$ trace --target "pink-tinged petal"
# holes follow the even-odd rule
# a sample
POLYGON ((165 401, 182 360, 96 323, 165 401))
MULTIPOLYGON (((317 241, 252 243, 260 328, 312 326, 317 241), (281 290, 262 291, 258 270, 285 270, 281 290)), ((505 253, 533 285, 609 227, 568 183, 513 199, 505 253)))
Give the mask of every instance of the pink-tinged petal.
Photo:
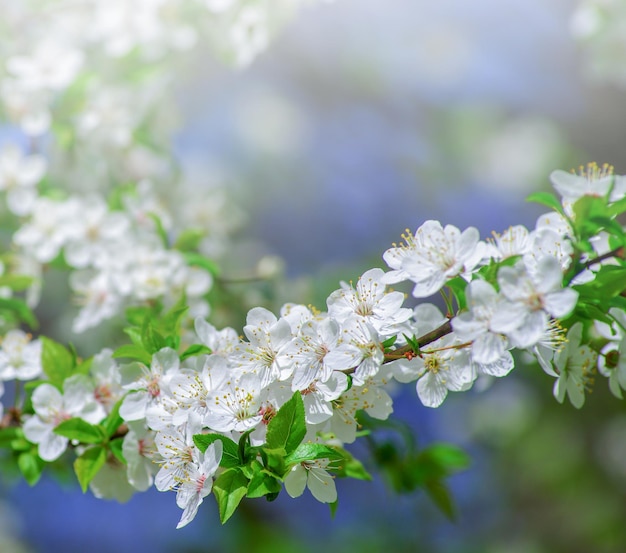
POLYGON ((562 318, 568 315, 575 308, 578 298, 578 292, 569 288, 566 288, 561 291, 546 295, 544 299, 544 307, 546 311, 556 318, 562 318))

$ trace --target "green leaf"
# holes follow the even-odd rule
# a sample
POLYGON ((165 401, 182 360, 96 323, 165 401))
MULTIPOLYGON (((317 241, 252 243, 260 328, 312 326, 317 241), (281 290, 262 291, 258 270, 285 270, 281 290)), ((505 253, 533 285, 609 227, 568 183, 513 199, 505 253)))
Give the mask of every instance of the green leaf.
POLYGON ((199 228, 189 228, 180 233, 173 247, 182 252, 188 252, 197 250, 202 240, 206 235, 206 231, 199 228))
POLYGON ((546 192, 539 192, 529 195, 526 199, 527 203, 528 202, 538 203, 546 206, 563 215, 563 208, 560 202, 554 194, 546 192))
POLYGON ((343 477, 352 478, 360 480, 372 480, 372 476, 367 471, 364 467, 361 462, 351 456, 346 451, 346 455, 344 458, 343 465, 339 467, 336 472, 338 476, 343 477))
POLYGON ((141 332, 141 328, 137 326, 127 327, 122 330, 128 335, 132 343, 143 348, 143 345, 141 332))
POLYGON ((298 390, 293 395, 291 399, 284 404, 270 421, 267 428, 266 443, 270 449, 284 448, 287 455, 296 450, 306 435, 306 427, 304 406, 301 394, 298 390))
POLYGON ((261 454, 264 464, 268 470, 282 478, 288 470, 285 463, 286 453, 284 448, 271 448, 263 447, 261 450, 261 454))
POLYGON ((449 520, 454 521, 456 518, 456 511, 452 496, 446 484, 441 480, 430 480, 432 481, 427 481, 424 488, 429 496, 438 507, 446 516, 449 520))
POLYGON ((142 346, 134 344, 125 344, 115 350, 112 355, 113 358, 127 358, 139 361, 148 366, 150 366, 152 361, 152 355, 142 346))
POLYGON ((103 442, 106 438, 106 436, 103 428, 99 426, 93 425, 80 418, 72 418, 61 423, 54 428, 54 433, 72 440, 77 440, 82 443, 89 444, 95 444, 103 442))
POLYGON ((7 287, 14 291, 22 291, 28 288, 33 282, 34 278, 30 276, 10 274, 0 276, 0 287, 7 287))
POLYGON ((446 282, 446 286, 450 289, 455 298, 459 310, 463 310, 467 308, 467 303, 465 290, 468 284, 468 283, 463 277, 457 277, 446 282))
POLYGON ((116 402, 108 416, 102 421, 101 426, 103 427, 107 437, 111 437, 117 432, 119 428, 124 422, 122 418, 119 414, 119 410, 124 398, 122 398, 116 402))
POLYGON ((233 468, 225 471, 214 482, 212 490, 216 498, 221 522, 223 524, 232 516, 241 501, 247 492, 248 484, 248 480, 239 469, 233 468))
POLYGON ((186 349, 180 356, 182 362, 189 357, 204 354, 211 354, 212 350, 208 347, 204 345, 200 344, 193 344, 186 349))
POLYGON ((83 492, 86 492, 89 484, 105 463, 107 456, 107 450, 101 446, 96 446, 88 449, 79 457, 75 460, 74 465, 75 472, 83 492))
POLYGON ((30 486, 34 486, 38 481, 42 473, 44 467, 44 463, 32 450, 21 453, 18 457, 18 467, 27 482, 30 486))
POLYGON ((222 442, 223 448, 222 458, 220 462, 220 466, 226 468, 231 468, 239 466, 241 462, 239 457, 238 446, 232 439, 218 434, 197 434, 193 436, 193 441, 200 451, 204 453, 208 447, 211 444, 218 440, 222 442))
POLYGON ((112 453, 122 464, 126 465, 127 463, 125 458, 123 454, 123 446, 124 438, 120 437, 110 441, 108 445, 109 445, 109 449, 112 453))
POLYGON ((256 471, 253 475, 248 486, 247 493, 247 497, 254 498, 277 494, 282 490, 282 486, 276 477, 264 471, 256 471))
POLYGON ((154 354, 166 346, 164 337, 155 329, 154 322, 148 318, 145 319, 142 329, 142 343, 149 354, 154 354))
POLYGON ((23 300, 16 298, 0 298, 0 312, 4 311, 8 311, 20 321, 25 322, 30 328, 34 329, 38 328, 38 322, 35 316, 31 310, 23 300))
POLYGON ((350 458, 349 454, 345 451, 333 446, 322 444, 308 442, 300 445, 290 454, 286 456, 284 460, 286 465, 290 465, 292 466, 306 461, 310 461, 318 459, 325 459, 342 461, 350 458))
POLYGON ((74 374, 83 374, 87 375, 91 369, 93 362, 93 357, 90 357, 84 360, 83 360, 74 367, 74 374))
POLYGON ((470 464, 470 458, 465 451, 451 444, 433 444, 421 452, 422 457, 428 457, 429 461, 439 466, 446 475, 457 471, 466 469, 470 464))
POLYGON ((184 255, 187 265, 192 266, 199 267, 204 269, 208 272, 214 276, 218 276, 220 272, 219 266, 213 261, 200 254, 191 252, 186 252, 182 255, 184 255))
POLYGON ((61 388, 65 380, 73 374, 75 359, 69 350, 61 344, 45 336, 41 336, 40 339, 42 343, 42 364, 44 372, 48 377, 51 383, 61 388))
POLYGON ((382 342, 382 347, 386 350, 387 348, 391 348, 391 346, 393 346, 397 339, 397 335, 394 335, 382 342))
POLYGON ((157 234, 160 238, 165 249, 169 249, 169 238, 164 226, 159 216, 155 213, 148 213, 147 215, 154 221, 156 229, 157 234))
POLYGON ((330 509, 331 519, 333 519, 335 518, 338 507, 338 500, 334 501, 336 502, 330 503, 328 504, 330 509))
POLYGON ((4 428, 0 428, 0 447, 11 448, 14 441, 19 439, 23 439, 23 433, 21 428, 17 427, 8 427, 4 428))

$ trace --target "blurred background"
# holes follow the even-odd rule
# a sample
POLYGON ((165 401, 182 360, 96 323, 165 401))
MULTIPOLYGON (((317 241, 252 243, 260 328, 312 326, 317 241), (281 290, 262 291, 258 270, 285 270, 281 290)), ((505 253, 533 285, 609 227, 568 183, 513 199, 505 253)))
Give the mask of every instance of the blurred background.
MULTIPOLYGON (((251 66, 240 70, 226 67, 199 45, 180 68, 176 90, 180 116, 173 147, 179 160, 198 180, 222 183, 237 207, 231 215, 240 227, 236 251, 224 273, 240 278, 263 258, 284 268, 283 276, 270 290, 231 283, 227 291, 250 305, 262 302, 275 310, 287 300, 325 307, 324 299, 343 280, 356 279, 365 268, 383 265, 381 254, 407 227, 413 231, 427 218, 460 227, 477 226, 484 238, 517 223, 532 226, 544 209, 523 200, 531 192, 550 189, 548 174, 555 169, 571 169, 591 161, 612 163, 618 173, 626 173, 626 104, 622 85, 597 69, 591 51, 575 36, 582 25, 575 0, 438 0, 341 0, 304 7, 251 66)), ((207 499, 194 523, 179 532, 174 529, 180 513, 171 494, 142 493, 123 506, 81 494, 73 479, 46 478, 34 488, 4 482, 1 523, 6 546, 0 539, 0 551, 62 552, 299 552, 318 551, 481 553, 626 552, 626 414, 601 381, 581 412, 553 400, 551 379, 536 367, 520 363, 515 373, 486 390, 450 395, 442 407, 433 411, 421 406, 413 388, 398 390, 394 415, 411 427, 420 445, 447 440, 469 451, 472 467, 451 479, 459 520, 450 523, 423 494, 396 496, 376 473, 374 482, 338 482, 339 507, 335 518, 308 494, 295 501, 283 495, 275 503, 249 502, 222 528, 213 501, 207 499)), ((217 312, 212 322, 240 327, 244 316, 217 312)))

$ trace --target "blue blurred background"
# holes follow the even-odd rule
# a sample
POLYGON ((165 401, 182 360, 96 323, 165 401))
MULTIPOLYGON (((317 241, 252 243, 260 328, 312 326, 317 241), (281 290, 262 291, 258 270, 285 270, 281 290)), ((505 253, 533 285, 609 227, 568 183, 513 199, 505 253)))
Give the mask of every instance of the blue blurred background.
MULTIPOLYGON (((365 268, 382 265, 381 254, 407 227, 413 230, 430 217, 461 227, 477 226, 484 237, 515 224, 533 225, 542 208, 523 202, 528 193, 549 188, 548 175, 555 168, 569 169, 593 160, 615 164, 617 172, 626 170, 623 147, 626 130, 623 91, 584 79, 579 48, 570 36, 568 25, 573 3, 567 0, 438 0, 340 0, 303 9, 254 64, 242 72, 227 68, 200 50, 186 67, 177 90, 183 118, 173 146, 183 164, 193 165, 228 186, 248 217, 242 233, 241 257, 277 254, 285 260, 287 276, 280 300, 304 301, 288 293, 305 291, 319 307, 341 279, 355 279, 365 268)), ((469 450, 472 467, 451 480, 460 516, 456 523, 448 522, 424 495, 395 496, 377 476, 374 482, 338 482, 339 508, 335 518, 307 494, 296 501, 282 496, 275 503, 251 502, 222 528, 213 501, 207 499, 194 523, 179 532, 174 529, 180 514, 172 494, 144 493, 123 505, 82 495, 75 484, 46 478, 32 490, 24 484, 5 488, 9 525, 32 552, 202 552, 361 551, 485 553, 625 552, 626 420, 617 401, 598 388, 582 412, 556 404, 551 395, 551 380, 534 367, 520 367, 515 374, 482 393, 452 394, 438 411, 421 407, 413 389, 402 390, 395 403, 395 416, 412 426, 420 445, 448 440, 469 450)))

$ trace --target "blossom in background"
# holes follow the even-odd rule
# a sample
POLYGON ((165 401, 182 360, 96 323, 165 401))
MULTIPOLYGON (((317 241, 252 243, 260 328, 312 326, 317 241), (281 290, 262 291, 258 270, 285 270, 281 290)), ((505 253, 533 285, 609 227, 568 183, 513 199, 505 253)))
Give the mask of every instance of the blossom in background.
POLYGON ((42 180, 47 168, 47 163, 44 157, 36 154, 30 155, 24 155, 16 146, 6 146, 0 152, 0 189, 6 193, 7 204, 12 213, 21 216, 27 215, 33 208, 37 195, 36 185, 42 180))
POLYGON ((28 380, 41 376, 43 371, 41 357, 42 345, 40 339, 32 340, 32 336, 18 329, 15 329, 8 332, 2 339, 0 353, 0 380, 7 380, 13 379, 28 380))

